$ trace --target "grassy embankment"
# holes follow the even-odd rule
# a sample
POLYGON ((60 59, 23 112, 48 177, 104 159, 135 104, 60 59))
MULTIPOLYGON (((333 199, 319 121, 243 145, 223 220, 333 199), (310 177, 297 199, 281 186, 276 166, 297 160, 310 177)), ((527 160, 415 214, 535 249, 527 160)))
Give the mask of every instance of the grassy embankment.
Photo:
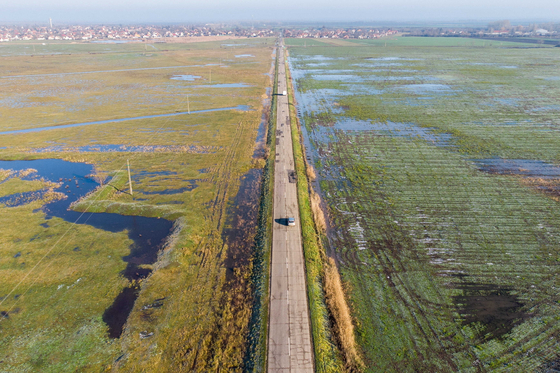
MULTIPOLYGON (((240 176, 256 165, 251 160, 256 131, 261 119, 264 88, 269 84, 270 48, 259 41, 234 50, 221 47, 219 43, 177 45, 147 53, 142 46, 108 46, 105 54, 92 54, 82 45, 48 46, 54 48, 65 48, 71 55, 48 54, 31 57, 11 46, 4 75, 35 74, 40 76, 2 79, 2 100, 3 130, 10 130, 179 111, 186 111, 185 95, 189 94, 191 110, 249 104, 254 111, 229 111, 112 123, 23 134, 0 135, 0 156, 5 159, 60 158, 94 164, 98 178, 122 175, 128 158, 131 162, 134 196, 127 194, 125 183, 115 177, 109 186, 92 195, 93 210, 178 219, 177 230, 157 263, 145 267, 155 269, 151 276, 140 284, 141 291, 122 338, 109 340, 102 315, 128 282, 122 275, 131 243, 126 232, 111 233, 85 225, 74 226, 57 218, 47 220, 39 207, 46 202, 39 200, 16 207, 1 206, 5 227, 9 228, 2 237, 1 296, 5 296, 21 280, 25 295, 17 291, 2 302, 2 310, 12 310, 2 322, 3 365, 9 371, 96 371, 107 369, 121 356, 115 367, 125 371, 160 371, 225 369, 238 370, 242 363, 248 330, 249 315, 232 320, 223 297, 225 273, 222 263, 227 248, 222 240, 228 202, 237 194, 240 176), (78 150, 92 144, 96 146, 145 146, 144 150, 129 152, 118 151, 78 150), (212 71, 212 83, 247 83, 249 87, 227 88, 199 87, 210 83, 210 67, 212 71), (194 81, 169 80, 171 76, 181 74, 202 76, 194 81), (163 306, 141 309, 164 297, 163 306), (141 340, 139 332, 154 332, 153 336, 141 340), (251 54, 256 57, 234 58, 234 54, 251 54), (90 74, 68 74, 68 72, 96 71, 90 74), (55 243, 68 231, 61 245, 55 243), (221 66, 202 66, 222 61, 221 66), (227 335, 228 344, 221 343, 227 335), (165 69, 170 66, 190 66, 165 69)), ((47 186, 23 184, 7 190, 14 181, 10 179, 0 187, 4 195, 47 186)))

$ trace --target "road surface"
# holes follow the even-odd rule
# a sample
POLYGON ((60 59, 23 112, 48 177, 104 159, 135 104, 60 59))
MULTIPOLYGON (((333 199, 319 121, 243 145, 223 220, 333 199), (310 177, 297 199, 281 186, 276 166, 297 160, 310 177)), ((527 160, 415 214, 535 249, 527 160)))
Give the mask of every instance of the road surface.
MULTIPOLYGON (((313 350, 311 340, 309 314, 304 262, 296 184, 289 176, 294 169, 294 161, 291 136, 289 125, 289 113, 287 96, 277 95, 277 125, 274 200, 273 240, 271 266, 268 348, 268 372, 314 372, 313 350), (289 217, 295 218, 296 226, 287 226, 289 217)), ((283 42, 278 49, 279 56, 278 73, 278 94, 287 91, 283 47, 283 42)))

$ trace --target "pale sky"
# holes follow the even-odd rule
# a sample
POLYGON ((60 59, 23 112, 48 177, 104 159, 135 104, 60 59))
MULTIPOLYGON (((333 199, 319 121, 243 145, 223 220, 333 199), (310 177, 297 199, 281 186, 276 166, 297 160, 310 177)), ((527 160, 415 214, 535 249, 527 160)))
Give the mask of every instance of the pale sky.
POLYGON ((484 21, 508 19, 514 21, 560 21, 560 0, 376 0, 285 0, 281 1, 259 0, 239 0, 235 2, 224 0, 96 0, 89 1, 78 0, 2 0, 5 4, 0 7, 0 23, 19 22, 35 22, 47 23, 50 16, 55 22, 130 23, 160 22, 181 23, 194 23, 228 21, 310 21, 314 22, 329 21, 363 21, 367 22, 392 21, 398 22, 411 21, 454 21, 477 20, 484 21))

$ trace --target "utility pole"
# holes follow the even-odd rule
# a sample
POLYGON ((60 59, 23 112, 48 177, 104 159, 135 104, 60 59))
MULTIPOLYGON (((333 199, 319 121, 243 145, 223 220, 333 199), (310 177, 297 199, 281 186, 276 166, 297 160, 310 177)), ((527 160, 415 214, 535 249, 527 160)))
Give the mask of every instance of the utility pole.
POLYGON ((190 108, 189 97, 187 94, 187 100, 188 114, 190 114, 190 108))
POLYGON ((130 170, 129 160, 127 158, 127 165, 128 173, 129 185, 130 195, 133 196, 132 184, 130 170))

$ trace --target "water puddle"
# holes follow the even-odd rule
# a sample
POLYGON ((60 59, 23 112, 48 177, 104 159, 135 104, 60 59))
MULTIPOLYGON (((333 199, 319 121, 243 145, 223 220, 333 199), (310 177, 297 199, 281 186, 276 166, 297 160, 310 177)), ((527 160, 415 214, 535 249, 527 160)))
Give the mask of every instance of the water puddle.
POLYGON ((530 177, 549 178, 555 178, 560 177, 560 167, 537 160, 513 159, 491 158, 489 159, 470 159, 481 171, 493 174, 508 175, 518 175, 530 177))
POLYGON ((263 110, 255 142, 255 147, 252 158, 264 158, 266 153, 265 148, 265 144, 266 140, 265 138, 267 131, 268 125, 268 121, 270 113, 271 93, 272 89, 268 86, 266 89, 266 97, 263 101, 263 110))
POLYGON ((544 106, 536 108, 534 108, 526 111, 533 112, 541 112, 556 111, 560 111, 560 105, 546 105, 548 106, 544 106))
POLYGON ((248 54, 241 54, 239 55, 235 55, 235 58, 242 58, 255 57, 254 55, 248 54))
POLYGON ((328 62, 322 62, 320 63, 310 63, 306 64, 307 66, 312 67, 317 67, 328 66, 332 64, 328 62))
POLYGON ((243 88, 250 87, 252 86, 246 83, 224 83, 222 84, 212 84, 202 85, 192 86, 189 88, 243 88))
POLYGON ((300 56, 295 59, 298 60, 296 59, 307 60, 311 60, 326 61, 330 61, 335 60, 335 58, 323 56, 324 55, 309 55, 307 56, 300 56))
POLYGON ((73 75, 91 74, 100 73, 108 73, 121 72, 134 71, 151 70, 174 69, 205 66, 203 65, 183 65, 181 66, 175 66, 157 67, 137 68, 127 69, 105 70, 88 71, 80 72, 53 73, 41 74, 18 75, 4 76, 0 76, 1 79, 16 78, 42 77, 50 77, 73 75))
POLYGON ((454 302, 459 309, 459 313, 464 319, 462 324, 472 325, 473 329, 477 330, 479 338, 484 341, 501 337, 508 333, 516 326, 522 323, 530 315, 523 310, 524 305, 517 296, 512 294, 512 289, 490 284, 463 283, 458 287, 464 294, 454 297, 454 302))
POLYGON ((434 93, 439 93, 450 92, 454 91, 448 86, 443 84, 433 84, 427 83, 425 84, 413 84, 405 85, 399 88, 406 89, 404 90, 410 91, 417 94, 434 93))
POLYGON ((122 258, 128 265, 122 274, 131 282, 131 286, 124 289, 116 299, 112 306, 108 308, 103 316, 109 327, 111 338, 118 338, 122 332, 122 328, 134 304, 137 294, 135 288, 137 281, 146 277, 151 273, 150 269, 140 267, 145 264, 153 264, 157 259, 157 255, 171 231, 173 223, 165 219, 149 218, 138 216, 127 216, 110 213, 84 213, 69 210, 70 205, 86 194, 94 190, 100 184, 90 176, 95 171, 93 166, 85 163, 76 163, 55 159, 41 159, 24 161, 0 161, 0 169, 19 171, 30 169, 34 169, 38 171, 27 178, 40 178, 61 184, 53 191, 64 194, 66 198, 47 203, 41 209, 45 214, 47 220, 57 217, 71 223, 86 224, 102 230, 113 232, 121 232, 126 230, 133 243, 130 247, 130 254, 122 258))
POLYGON ((424 59, 412 58, 392 57, 368 57, 370 58, 365 58, 366 60, 377 61, 420 61, 424 59))
POLYGON ((321 75, 312 75, 311 77, 316 80, 325 81, 334 81, 355 82, 363 82, 366 80, 362 77, 357 75, 345 74, 347 75, 339 74, 325 74, 321 75))
POLYGON ((199 79, 203 78, 201 76, 191 75, 175 75, 170 78, 172 80, 192 81, 197 80, 195 79, 199 79))
POLYGON ((233 205, 229 209, 227 226, 224 230, 222 235, 224 242, 227 242, 228 248, 228 252, 223 264, 227 269, 228 278, 233 277, 235 268, 241 268, 248 265, 249 261, 252 256, 253 242, 256 231, 256 227, 260 193, 261 178, 263 173, 262 169, 251 169, 242 177, 239 191, 235 198, 233 205))
POLYGON ((421 139, 435 146, 451 146, 449 142, 453 139, 451 134, 434 132, 434 128, 426 128, 407 123, 389 122, 377 122, 373 123, 368 121, 346 119, 335 121, 333 125, 328 127, 315 127, 312 132, 311 136, 316 138, 319 142, 327 144, 331 142, 336 137, 336 131, 342 131, 346 132, 351 131, 355 132, 364 131, 370 131, 378 135, 393 137, 400 137, 410 139, 421 139))
POLYGON ((63 125, 43 127, 0 132, 0 135, 11 134, 25 133, 46 131, 47 130, 61 129, 100 124, 122 122, 132 120, 146 119, 170 117, 182 115, 187 115, 201 113, 234 110, 247 111, 251 108, 247 105, 239 105, 235 107, 230 107, 210 109, 186 112, 180 112, 165 114, 160 114, 116 119, 80 123, 63 125))
POLYGON ((146 153, 179 153, 202 154, 212 154, 223 148, 215 146, 185 145, 161 145, 139 146, 132 146, 112 144, 105 145, 92 145, 76 147, 70 147, 61 145, 57 145, 41 148, 33 148, 29 152, 38 153, 60 152, 83 153, 91 152, 95 153, 100 152, 135 153, 133 152, 146 153))
POLYGON ((493 100, 497 102, 500 104, 508 106, 515 106, 513 107, 519 106, 519 103, 520 99, 514 98, 496 98, 493 100))

